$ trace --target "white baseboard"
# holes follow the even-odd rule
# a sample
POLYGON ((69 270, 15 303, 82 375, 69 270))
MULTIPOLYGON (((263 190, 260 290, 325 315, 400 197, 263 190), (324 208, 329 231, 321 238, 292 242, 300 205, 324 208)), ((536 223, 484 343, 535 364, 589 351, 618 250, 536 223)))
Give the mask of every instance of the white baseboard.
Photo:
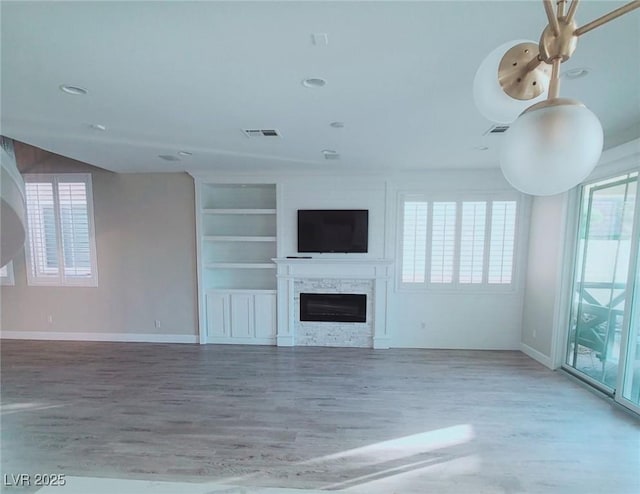
POLYGON ((211 337, 205 342, 211 344, 217 344, 240 345, 254 345, 271 346, 275 346, 276 342, 276 338, 243 338, 211 337))
POLYGON ((293 337, 289 336, 277 336, 277 346, 282 347, 290 347, 294 346, 294 342, 293 337))
POLYGON ((553 370, 553 366, 552 361, 550 357, 545 355, 537 350, 521 342, 520 350, 528 356, 537 361, 548 368, 553 370))
POLYGON ((0 339, 39 340, 76 341, 129 342, 166 343, 187 343, 189 344, 198 343, 198 335, 192 335, 157 334, 135 333, 97 333, 75 332, 57 332, 35 331, 3 331, 0 334, 0 339))
POLYGON ((389 349, 390 347, 390 338, 386 337, 382 337, 376 338, 374 336, 373 343, 373 348, 376 349, 389 349))

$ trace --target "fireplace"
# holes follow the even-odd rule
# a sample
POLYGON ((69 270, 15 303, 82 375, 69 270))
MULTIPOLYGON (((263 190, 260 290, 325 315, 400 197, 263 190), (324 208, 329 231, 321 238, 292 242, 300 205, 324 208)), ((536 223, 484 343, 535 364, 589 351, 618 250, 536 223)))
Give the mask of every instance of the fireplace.
POLYGON ((366 314, 367 298, 365 294, 329 293, 300 293, 300 321, 339 322, 358 322, 362 323, 366 322, 366 314))
POLYGON ((391 288, 392 262, 387 259, 365 259, 345 255, 340 257, 308 258, 282 258, 274 259, 277 265, 277 321, 278 327, 277 346, 310 346, 356 348, 389 348, 386 310, 391 288), (319 320, 304 320, 307 311, 325 313, 325 305, 334 305, 336 295, 349 305, 355 301, 361 306, 359 310, 349 307, 332 308, 331 312, 338 312, 341 319, 330 321, 325 320, 326 315, 315 315, 319 320), (328 296, 328 303, 308 303, 308 297, 328 296), (357 298, 349 300, 353 294, 357 298))

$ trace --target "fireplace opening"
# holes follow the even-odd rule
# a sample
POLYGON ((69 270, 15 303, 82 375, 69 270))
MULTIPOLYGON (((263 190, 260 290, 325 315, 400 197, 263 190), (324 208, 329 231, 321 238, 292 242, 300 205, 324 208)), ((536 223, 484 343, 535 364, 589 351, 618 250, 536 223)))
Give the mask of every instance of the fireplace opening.
POLYGON ((300 293, 300 321, 307 321, 353 322, 366 322, 366 294, 340 294, 333 293, 329 294, 319 293, 300 293))

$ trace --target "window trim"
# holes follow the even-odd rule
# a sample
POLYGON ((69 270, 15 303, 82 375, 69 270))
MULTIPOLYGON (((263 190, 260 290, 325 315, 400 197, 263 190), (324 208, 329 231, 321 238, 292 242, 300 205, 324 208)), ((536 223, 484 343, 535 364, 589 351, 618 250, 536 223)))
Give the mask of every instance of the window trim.
POLYGON ((31 261, 30 231, 27 224, 27 238, 25 242, 25 251, 27 274, 27 286, 67 287, 98 287, 97 254, 95 235, 95 221, 93 200, 92 177, 91 173, 36 173, 23 175, 25 183, 49 183, 53 184, 54 214, 57 232, 56 251, 60 264, 58 271, 58 276, 49 278, 34 276, 31 261), (64 275, 64 252, 61 242, 59 205, 58 182, 81 182, 85 184, 89 241, 89 253, 91 269, 91 276, 84 278, 76 278, 64 275))
POLYGON ((529 204, 524 195, 516 191, 506 190, 476 191, 454 191, 450 193, 410 190, 401 190, 397 192, 396 205, 396 261, 398 265, 396 272, 395 289, 399 292, 428 292, 451 293, 471 292, 480 293, 515 293, 521 288, 522 254, 522 243, 527 239, 523 239, 522 222, 529 210, 529 204), (460 232, 461 226, 462 202, 487 201, 487 208, 485 226, 485 248, 483 264, 483 283, 459 283, 460 232), (428 203, 427 269, 424 282, 402 282, 404 217, 403 219, 404 203, 404 201, 424 201, 428 203), (432 206, 434 202, 456 202, 456 237, 454 258, 453 279, 452 283, 434 283, 430 282, 431 242, 431 222, 432 206), (491 203, 497 201, 516 201, 512 274, 511 283, 488 283, 488 257, 490 253, 492 210, 491 203))

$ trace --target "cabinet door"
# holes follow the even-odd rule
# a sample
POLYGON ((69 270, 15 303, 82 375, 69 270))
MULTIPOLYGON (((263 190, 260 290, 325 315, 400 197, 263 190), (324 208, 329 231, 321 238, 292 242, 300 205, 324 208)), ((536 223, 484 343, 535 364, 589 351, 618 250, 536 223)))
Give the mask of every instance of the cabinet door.
POLYGON ((276 334, 276 294, 270 293, 265 294, 256 294, 254 299, 255 315, 254 323, 255 327, 255 334, 257 338, 275 338, 276 334))
POLYGON ((207 323, 207 336, 215 338, 218 337, 227 337, 230 335, 229 326, 229 295, 221 293, 209 293, 207 296, 207 311, 206 315, 207 323))
POLYGON ((231 336, 234 338, 250 338, 254 337, 253 313, 254 313, 253 304, 253 294, 233 293, 235 294, 231 294, 231 336))

